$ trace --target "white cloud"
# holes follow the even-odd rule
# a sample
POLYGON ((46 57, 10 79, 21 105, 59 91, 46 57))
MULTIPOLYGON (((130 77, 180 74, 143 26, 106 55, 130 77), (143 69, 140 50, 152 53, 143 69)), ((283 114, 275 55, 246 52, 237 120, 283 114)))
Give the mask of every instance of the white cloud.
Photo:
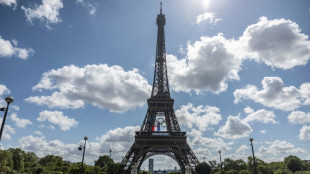
POLYGON ((208 147, 217 151, 221 150, 224 151, 231 150, 231 146, 234 144, 231 140, 231 142, 226 142, 221 138, 211 138, 203 137, 201 132, 197 130, 193 129, 192 130, 192 131, 186 134, 194 138, 189 142, 190 145, 198 147, 208 147))
POLYGON ((44 136, 43 135, 40 131, 34 131, 34 133, 40 136, 44 136))
POLYGON ((306 124, 310 123, 310 113, 306 113, 301 111, 292 111, 288 116, 289 122, 293 124, 306 124))
POLYGON ((27 18, 27 21, 31 23, 33 22, 33 19, 38 18, 41 22, 45 22, 47 27, 50 28, 49 24, 55 24, 61 22, 61 20, 59 17, 59 10, 63 8, 63 4, 62 0, 42 0, 42 4, 38 6, 37 4, 34 9, 31 8, 27 8, 23 6, 22 5, 21 9, 24 10, 27 18))
POLYGON ((232 48, 232 41, 227 40, 220 34, 211 38, 207 37, 201 37, 199 42, 197 41, 193 44, 188 43, 187 54, 186 58, 179 60, 175 56, 171 55, 167 55, 167 62, 170 84, 173 90, 178 91, 190 92, 192 90, 198 93, 204 91, 210 91, 214 93, 218 93, 222 92, 226 90, 228 85, 227 82, 229 80, 239 80, 238 72, 240 68, 241 60, 233 55, 232 48))
MULTIPOLYGON (((310 57, 310 43, 307 35, 303 34, 296 23, 289 20, 281 19, 269 20, 265 17, 261 17, 257 23, 247 27, 242 36, 237 39, 226 39, 221 32, 217 36, 211 37, 203 36, 197 41, 192 44, 188 42, 186 58, 179 59, 173 55, 167 55, 167 63, 170 80, 170 84, 173 90, 179 92, 189 92, 194 91, 198 93, 205 91, 210 91, 214 93, 219 93, 227 90, 228 84, 227 82, 233 80, 239 80, 238 73, 241 69, 242 62, 249 59, 255 59, 257 62, 262 61, 267 65, 275 68, 290 69, 296 66, 306 65, 310 57)), ((310 96, 310 90, 307 90, 306 95, 310 96)), ((250 86, 252 91, 256 89, 252 86, 250 86)), ((310 104, 310 98, 306 101, 310 104)), ((309 87, 307 84, 304 88, 309 87)))
POLYGON ((236 155, 241 156, 246 156, 250 153, 249 152, 250 147, 245 145, 241 145, 236 151, 236 155))
POLYGON ((77 162, 77 157, 79 156, 78 152, 78 145, 76 144, 66 144, 58 140, 47 141, 44 136, 37 137, 32 135, 28 135, 30 136, 26 136, 19 139, 20 148, 26 151, 28 151, 35 152, 39 157, 43 157, 47 155, 51 155, 51 154, 64 157, 65 160, 72 160, 77 162))
POLYGON ((264 77, 262 83, 263 89, 259 90, 256 86, 251 85, 247 85, 244 89, 238 89, 234 91, 234 95, 235 99, 234 102, 237 103, 242 101, 242 99, 250 99, 257 103, 261 103, 265 106, 287 111, 293 110, 305 104, 310 105, 306 101, 310 100, 306 90, 310 87, 310 83, 305 83, 300 86, 304 87, 299 89, 293 86, 285 87, 283 82, 281 78, 277 77, 264 77))
MULTIPOLYGON (((13 129, 10 125, 6 124, 5 123, 3 130, 2 139, 9 140, 11 139, 12 134, 13 134, 17 133, 15 131, 15 129, 13 129)), ((0 122, 1 124, 3 120, 1 119, 3 118, 0 118, 0 122)))
MULTIPOLYGON (((250 122, 257 121, 267 124, 267 123, 271 123, 273 124, 278 123, 274 120, 275 118, 275 116, 273 111, 268 111, 264 109, 260 109, 262 110, 258 110, 255 112, 249 113, 249 115, 245 118, 242 120, 248 123, 250 122)), ((245 112, 251 112, 248 110, 252 108, 245 108, 245 112)))
POLYGON ((0 96, 5 94, 9 94, 10 92, 10 91, 5 85, 1 85, 0 83, 0 96))
MULTIPOLYGON (((0 35, 0 57, 9 57, 16 56, 22 59, 27 59, 29 56, 34 54, 34 50, 31 48, 28 49, 15 47, 11 44, 11 41, 2 39, 0 35)), ((14 46, 17 46, 17 42, 16 45, 14 46)))
POLYGON ((95 14, 97 9, 97 5, 93 3, 89 2, 89 0, 76 0, 76 3, 81 5, 85 7, 86 9, 87 7, 87 9, 91 15, 94 15, 95 14))
POLYGON ((220 109, 216 107, 215 107, 199 105, 200 106, 195 107, 190 103, 186 104, 188 105, 182 105, 180 109, 175 111, 178 120, 180 125, 182 126, 182 125, 186 126, 191 129, 195 126, 201 131, 205 131, 209 125, 217 125, 221 119, 222 119, 220 113, 219 115, 220 109))
POLYGON ((54 127, 56 126, 51 125, 50 125, 46 128, 53 130, 57 129, 54 127))
POLYGON ((17 127, 22 128, 26 128, 27 125, 31 125, 32 123, 30 120, 26 119, 22 119, 17 117, 17 114, 13 113, 12 115, 11 113, 10 119, 14 122, 17 127))
POLYGON ((41 121, 46 121, 46 120, 53 124, 58 125, 62 131, 64 131, 68 130, 72 127, 76 127, 78 124, 78 122, 74 119, 64 115, 62 112, 58 111, 45 111, 47 110, 40 112, 39 115, 40 115, 37 119, 37 121, 43 122, 41 121))
POLYGON ((192 149, 194 153, 199 160, 204 159, 202 158, 207 157, 206 160, 208 160, 212 154, 209 148, 199 148, 201 147, 193 149, 192 149))
POLYGON ((3 5, 10 6, 14 7, 12 8, 15 9, 17 5, 17 1, 15 0, 0 0, 0 4, 3 5))
MULTIPOLYGON (((131 127, 119 128, 115 129, 107 132, 99 138, 93 140, 89 138, 86 145, 86 151, 85 156, 88 156, 85 158, 86 164, 93 165, 94 161, 98 159, 98 157, 105 154, 108 155, 111 148, 112 152, 112 158, 117 161, 120 161, 122 156, 123 156, 127 153, 128 149, 134 141, 135 132, 141 128, 138 126, 129 126, 131 127)), ((19 140, 20 147, 26 151, 30 151, 35 152, 40 157, 50 154, 61 156, 66 160, 73 162, 79 162, 82 154, 78 149, 79 144, 84 144, 82 137, 80 142, 73 144, 65 144, 59 140, 55 140, 49 141, 43 136, 38 137, 31 135, 23 137, 19 140)))
POLYGON ((199 24, 204 21, 206 21, 210 23, 211 24, 215 25, 220 21, 222 21, 222 19, 217 17, 216 14, 217 13, 208 12, 204 12, 206 13, 201 14, 196 17, 196 23, 199 24))
POLYGON ((224 138, 231 139, 236 139, 249 136, 249 135, 252 131, 252 130, 249 124, 242 120, 237 116, 229 116, 224 126, 221 126, 218 132, 213 133, 217 136, 220 136, 224 138))
POLYGON ((244 111, 246 114, 250 114, 254 113, 254 110, 252 108, 248 107, 246 107, 245 109, 244 107, 244 111))
POLYGON ((262 134, 266 134, 267 132, 267 130, 260 130, 261 135, 262 134))
POLYGON ((288 20, 282 19, 268 20, 267 17, 261 17, 258 22, 247 27, 243 34, 239 39, 240 43, 244 48, 247 53, 246 56, 256 59, 257 61, 261 60, 270 66, 283 69, 289 69, 299 65, 306 65, 310 57, 310 43, 308 39, 308 36, 302 33, 300 27, 295 22, 288 20))
POLYGON ((295 145, 292 144, 285 141, 276 140, 273 142, 266 142, 266 143, 268 146, 267 147, 263 146, 259 147, 259 149, 258 154, 263 157, 267 157, 270 158, 270 156, 285 155, 292 155, 300 153, 307 153, 307 151, 303 149, 299 148, 296 148, 295 145))
POLYGON ((300 86, 300 89, 301 95, 304 101, 302 102, 306 105, 310 105, 310 83, 308 82, 304 83, 300 86))
MULTIPOLYGON (((11 138, 11 135, 16 133, 15 130, 16 129, 14 129, 9 125, 4 125, 3 133, 2 138, 8 140, 12 139, 11 138)), ((2 120, 1 118, 1 122, 2 124, 2 120)))
POLYGON ((45 89, 50 90, 60 90, 58 91, 54 91, 51 96, 36 96, 27 98, 26 101, 39 104, 40 105, 46 105, 51 108, 57 107, 62 108, 71 108, 76 109, 84 106, 85 102, 87 102, 95 106, 102 108, 106 108, 113 112, 123 112, 145 104, 146 99, 150 96, 151 88, 146 79, 139 74, 137 69, 135 69, 125 72, 121 66, 109 66, 105 64, 99 65, 87 65, 84 67, 80 68, 73 65, 64 67, 56 70, 52 70, 43 74, 41 81, 37 85, 33 87, 33 90, 41 90, 45 89))
POLYGON ((310 140, 310 126, 303 126, 300 130, 300 132, 299 136, 300 140, 310 140))

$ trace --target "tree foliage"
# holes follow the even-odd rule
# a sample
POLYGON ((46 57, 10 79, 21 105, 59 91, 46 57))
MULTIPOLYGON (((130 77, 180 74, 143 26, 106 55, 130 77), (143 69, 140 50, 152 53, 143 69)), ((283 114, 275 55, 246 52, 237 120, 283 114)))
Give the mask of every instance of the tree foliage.
POLYGON ((295 156, 290 155, 290 156, 284 158, 284 162, 286 163, 288 169, 294 173, 297 171, 301 171, 303 167, 302 161, 297 157, 295 156))
MULTIPOLYGON (((19 173, 28 174, 77 174, 81 173, 82 162, 73 163, 68 161, 64 161, 62 157, 54 155, 47 155, 40 158, 33 152, 26 152, 18 148, 11 148, 7 150, 0 150, 0 173, 13 174, 19 173)), ((303 161, 297 157, 291 155, 284 158, 284 161, 268 163, 260 159, 255 158, 256 162, 256 167, 259 174, 310 174, 310 161, 303 161)), ((241 159, 234 160, 229 158, 224 159, 222 166, 223 172, 220 171, 220 163, 213 161, 206 162, 201 163, 195 167, 195 171, 199 174, 250 174, 254 173, 253 158, 249 156, 247 162, 241 159)), ((85 174, 124 174, 120 163, 116 163, 108 155, 104 155, 98 157, 93 166, 85 164, 83 166, 85 174)))
POLYGON ((200 174, 210 174, 211 173, 211 169, 210 165, 204 162, 203 163, 199 163, 195 168, 195 171, 200 174))

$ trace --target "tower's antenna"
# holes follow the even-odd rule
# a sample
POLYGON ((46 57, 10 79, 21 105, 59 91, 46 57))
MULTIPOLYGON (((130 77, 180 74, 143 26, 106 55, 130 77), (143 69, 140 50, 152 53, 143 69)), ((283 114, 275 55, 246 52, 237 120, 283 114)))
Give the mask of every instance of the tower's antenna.
POLYGON ((162 14, 162 2, 160 2, 160 14, 162 14))

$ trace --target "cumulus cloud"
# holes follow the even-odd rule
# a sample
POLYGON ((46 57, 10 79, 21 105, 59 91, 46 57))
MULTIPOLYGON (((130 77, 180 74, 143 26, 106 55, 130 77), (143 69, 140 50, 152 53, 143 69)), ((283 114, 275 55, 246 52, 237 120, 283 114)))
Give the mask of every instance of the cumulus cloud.
POLYGON ((23 6, 21 8, 23 11, 24 9, 27 19, 28 22, 32 23, 34 19, 38 18, 41 22, 45 22, 47 27, 50 28, 50 24, 55 24, 61 22, 61 20, 59 17, 59 10, 63 8, 63 4, 62 0, 42 0, 42 4, 38 6, 37 4, 33 9, 31 8, 27 8, 23 6))
POLYGON ((246 109, 245 107, 245 112, 248 112, 248 116, 242 120, 246 122, 248 122, 246 123, 257 121, 267 124, 267 123, 271 123, 273 124, 278 123, 275 120, 275 115, 273 111, 268 111, 264 109, 259 110, 258 109, 255 113, 253 109, 252 112, 249 113, 249 112, 252 108, 247 107, 246 109))
POLYGON ((22 128, 26 128, 27 125, 31 125, 32 123, 30 120, 26 119, 24 119, 18 118, 16 113, 14 113, 10 115, 10 119, 14 122, 17 127, 22 128))
POLYGON ((53 154, 54 155, 61 156, 66 160, 70 160, 77 161, 77 157, 79 156, 77 148, 78 148, 78 144, 66 144, 62 142, 59 140, 54 140, 50 141, 46 140, 44 136, 36 137, 38 136, 28 135, 30 136, 26 136, 19 139, 20 148, 26 151, 30 151, 35 152, 40 157, 44 157, 44 156, 53 154))
POLYGON ((200 106, 195 107, 190 103, 186 104, 188 105, 182 105, 180 109, 176 110, 175 113, 179 122, 179 124, 187 127, 191 129, 195 126, 201 131, 205 131, 209 125, 217 125, 221 119, 222 119, 220 113, 219 115, 220 109, 216 107, 215 107, 199 105, 200 106))
MULTIPOLYGON (((87 158, 85 159, 87 164, 92 165, 94 161, 98 159, 98 157, 104 154, 108 155, 110 148, 113 153, 113 159, 117 161, 121 161, 121 156, 124 156, 130 146, 134 141, 135 132, 141 128, 138 126, 129 126, 131 127, 119 128, 115 129, 107 132, 100 137, 94 140, 88 139, 87 143, 87 147, 86 154, 87 158)), ((37 136, 30 135, 20 138, 19 141, 20 147, 26 151, 31 151, 35 152, 40 157, 50 154, 61 156, 66 160, 74 162, 80 161, 81 153, 77 149, 81 143, 82 145, 84 140, 73 144, 66 144, 59 140, 54 140, 48 141, 45 137, 41 135, 37 136)))
POLYGON ((300 132, 299 136, 300 140, 310 140, 310 126, 303 126, 300 130, 300 132))
POLYGON ((211 24, 215 25, 219 22, 223 20, 222 19, 217 17, 216 13, 208 12, 204 12, 206 13, 201 14, 196 17, 196 23, 199 24, 204 21, 209 22, 211 24))
MULTIPOLYGON (((5 123, 3 130, 2 138, 6 140, 10 140, 12 135, 13 134, 15 134, 16 133, 14 127, 13 129, 10 125, 6 124, 5 123)), ((2 118, 0 118, 0 123, 2 123, 2 118)))
MULTIPOLYGON (((261 17, 258 22, 247 27, 241 36, 237 39, 231 39, 225 38, 220 32, 217 36, 211 37, 203 36, 197 41, 192 44, 188 43, 186 56, 180 59, 173 55, 167 55, 167 61, 168 71, 170 78, 170 84, 173 90, 187 92, 195 91, 197 93, 204 91, 210 91, 214 93, 219 93, 225 91, 228 86, 228 81, 235 80, 239 80, 238 73, 241 69, 242 62, 253 59, 259 62, 263 62, 267 65, 273 68, 278 68, 287 70, 297 66, 306 65, 310 57, 310 42, 307 35, 303 34, 297 24, 290 20, 282 19, 269 20, 265 17, 261 17)), ((310 97, 310 91, 306 94, 310 97)), ((199 18, 200 23, 203 18, 199 18)), ((310 99, 306 101, 310 104, 310 99)))
POLYGON ((13 41, 14 47, 11 42, 12 41, 6 40, 4 40, 0 35, 0 57, 10 57, 14 56, 18 57, 22 59, 27 59, 29 56, 34 54, 34 50, 31 48, 28 49, 22 48, 15 47, 17 46, 17 41, 15 45, 13 41))
POLYGON ((269 157, 273 155, 273 156, 282 155, 291 155, 301 153, 307 153, 307 151, 301 148, 296 148, 294 144, 289 143, 286 141, 275 140, 274 142, 265 142, 267 145, 267 147, 263 146, 260 147, 258 153, 260 156, 265 157, 269 157))
POLYGON ((240 156, 247 156, 249 151, 250 147, 245 145, 241 145, 236 151, 236 154, 240 156))
POLYGON ((295 124, 306 124, 310 123, 310 113, 306 113, 301 111, 293 111, 288 115, 288 119, 290 123, 295 124))
POLYGON ((1 85, 0 83, 0 96, 5 94, 9 94, 10 92, 10 91, 5 85, 1 85))
POLYGON ((36 134, 40 136, 44 136, 43 135, 40 131, 34 131, 34 134, 36 134))
POLYGON ((274 108, 286 111, 290 111, 300 107, 302 105, 309 105, 308 100, 309 102, 309 95, 306 95, 310 92, 306 91, 310 86, 310 83, 306 83, 302 84, 300 90, 293 86, 285 87, 283 82, 281 78, 277 77, 264 77, 261 83, 262 83, 263 89, 259 90, 256 86, 252 85, 248 85, 242 89, 238 89, 234 91, 235 103, 241 102, 244 99, 250 99, 257 103, 259 103, 265 106, 274 108))
POLYGON ((258 22, 247 27, 243 34, 239 39, 240 43, 244 48, 248 56, 257 60, 258 61, 260 60, 264 62, 269 66, 284 69, 289 69, 299 65, 306 65, 310 57, 310 43, 308 39, 308 36, 302 33, 298 25, 294 22, 290 20, 282 19, 268 20, 267 17, 261 17, 258 22))
POLYGON ((223 35, 220 34, 211 38, 209 37, 201 37, 200 41, 196 41, 193 45, 189 43, 187 48, 188 52, 186 57, 180 60, 176 57, 172 55, 167 55, 167 60, 168 72, 170 79, 170 84, 173 90, 178 91, 190 92, 192 90, 198 93, 204 91, 210 91, 214 93, 218 93, 222 92, 226 90, 228 85, 226 80, 239 80, 238 72, 240 68, 241 60, 233 55, 231 41, 225 39, 223 35))
POLYGON ((267 132, 267 130, 260 130, 261 135, 262 134, 266 134, 267 132))
POLYGON ((97 9, 97 5, 92 2, 92 3, 88 1, 90 0, 76 0, 76 3, 85 7, 86 9, 87 7, 87 9, 91 15, 94 15, 95 14, 97 9))
POLYGON ((216 149, 218 151, 220 150, 225 151, 233 149, 230 147, 234 144, 232 141, 228 142, 226 142, 221 138, 211 138, 203 137, 201 132, 197 130, 194 129, 190 132, 188 132, 188 135, 194 138, 189 142, 192 146, 196 146, 208 147, 212 149, 216 149))
POLYGON ((213 133, 217 136, 220 136, 224 138, 231 139, 236 139, 246 137, 252 132, 252 130, 249 124, 242 120, 237 116, 229 116, 224 126, 221 126, 218 132, 213 133))
POLYGON ((0 4, 4 6, 4 5, 9 6, 11 6, 15 9, 17 5, 17 1, 15 0, 0 0, 0 4))
MULTIPOLYGON (((4 125, 3 133, 2 138, 8 140, 10 140, 12 135, 13 134, 17 133, 15 132, 15 128, 14 130, 10 125, 4 125)), ((2 118, 1 121, 2 123, 2 118)))
POLYGON ((135 69, 125 72, 121 66, 109 66, 105 64, 99 65, 87 65, 84 67, 80 68, 73 65, 64 67, 56 70, 52 70, 43 74, 41 81, 37 85, 33 87, 33 90, 53 90, 52 96, 36 96, 27 98, 26 101, 40 105, 46 105, 51 108, 55 107, 76 109, 84 106, 85 102, 89 103, 100 108, 106 108, 113 112, 123 112, 136 107, 137 106, 142 106, 150 95, 151 91, 151 87, 148 83, 146 79, 139 74, 137 69, 135 69))
POLYGON ((37 119, 37 121, 43 122, 41 121, 47 121, 51 123, 59 126, 62 131, 64 131, 68 130, 72 127, 76 127, 78 124, 78 122, 74 119, 64 115, 62 112, 58 111, 45 111, 47 110, 40 112, 39 115, 40 115, 37 119))

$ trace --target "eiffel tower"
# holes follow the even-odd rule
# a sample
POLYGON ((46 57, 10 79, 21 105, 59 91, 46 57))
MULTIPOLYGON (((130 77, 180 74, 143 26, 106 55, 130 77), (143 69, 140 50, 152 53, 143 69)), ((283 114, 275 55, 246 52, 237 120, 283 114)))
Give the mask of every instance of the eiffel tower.
POLYGON ((173 107, 174 101, 170 96, 169 86, 167 72, 165 43, 164 26, 166 21, 165 16, 162 12, 162 3, 160 9, 160 14, 157 15, 157 19, 158 31, 157 40, 156 57, 154 74, 153 85, 151 96, 147 101, 148 105, 148 109, 144 120, 140 130, 135 132, 135 141, 122 161, 122 165, 126 174, 130 172, 134 167, 139 168, 145 160, 155 155, 162 155, 169 156, 177 162, 184 173, 186 169, 191 170, 194 174, 194 168, 199 162, 195 155, 189 146, 186 140, 186 132, 181 132, 173 107))

